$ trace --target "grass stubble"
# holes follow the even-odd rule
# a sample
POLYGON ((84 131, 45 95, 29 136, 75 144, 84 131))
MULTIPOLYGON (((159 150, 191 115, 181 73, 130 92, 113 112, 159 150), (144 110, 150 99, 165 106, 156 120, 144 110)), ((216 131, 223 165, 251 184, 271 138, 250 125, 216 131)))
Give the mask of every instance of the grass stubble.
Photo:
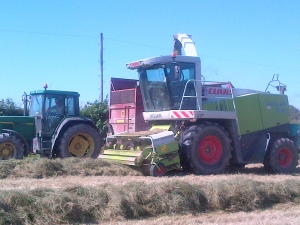
POLYGON ((95 159, 80 160, 76 159, 54 160, 30 158, 23 160, 0 161, 0 224, 140 224, 277 224, 294 224, 300 221, 299 211, 300 207, 300 168, 292 175, 269 175, 264 172, 260 165, 213 176, 198 176, 186 174, 179 172, 172 173, 165 177, 157 178, 142 175, 140 171, 118 163, 95 159))

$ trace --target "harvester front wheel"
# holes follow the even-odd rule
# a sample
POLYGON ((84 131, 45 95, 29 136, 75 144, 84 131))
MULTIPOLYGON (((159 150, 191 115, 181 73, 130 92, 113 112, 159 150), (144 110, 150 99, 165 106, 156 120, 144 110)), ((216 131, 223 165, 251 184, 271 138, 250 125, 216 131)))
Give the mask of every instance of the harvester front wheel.
POLYGON ((276 140, 268 150, 264 161, 264 167, 268 173, 289 173, 293 172, 298 164, 298 161, 299 157, 297 149, 293 141, 287 138, 281 138, 277 140, 276 140))
POLYGON ((231 157, 231 150, 230 139, 227 132, 220 125, 207 122, 207 123, 196 126, 194 125, 186 130, 183 134, 183 141, 181 145, 185 151, 185 154, 190 165, 194 173, 199 174, 217 174, 223 171, 228 164, 231 157))
POLYGON ((5 160, 9 159, 10 158, 19 159, 23 159, 24 153, 24 148, 22 144, 16 137, 7 135, 5 134, 1 134, 0 137, 0 159, 5 160))
POLYGON ((163 164, 159 163, 155 165, 153 163, 150 167, 150 175, 156 177, 160 177, 165 175, 166 173, 166 168, 163 164))
POLYGON ((61 158, 73 157, 86 158, 96 158, 99 156, 102 144, 101 138, 99 134, 96 129, 86 124, 79 124, 71 127, 64 133, 60 141, 59 148, 59 153, 61 158))

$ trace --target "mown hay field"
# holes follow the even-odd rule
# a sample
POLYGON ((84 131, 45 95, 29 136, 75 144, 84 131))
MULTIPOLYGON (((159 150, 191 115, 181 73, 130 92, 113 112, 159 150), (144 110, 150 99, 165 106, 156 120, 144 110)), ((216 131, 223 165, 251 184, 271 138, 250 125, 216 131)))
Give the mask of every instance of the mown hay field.
POLYGON ((191 174, 185 174, 180 171, 172 172, 161 178, 145 176, 135 168, 99 159, 89 159, 81 160, 73 158, 52 160, 29 157, 23 160, 12 160, 0 161, 0 224, 260 224, 297 224, 300 220, 299 212, 300 208, 300 167, 298 166, 295 173, 287 175, 270 175, 265 172, 261 164, 250 165, 245 168, 231 170, 219 175, 203 176, 198 176, 191 174))

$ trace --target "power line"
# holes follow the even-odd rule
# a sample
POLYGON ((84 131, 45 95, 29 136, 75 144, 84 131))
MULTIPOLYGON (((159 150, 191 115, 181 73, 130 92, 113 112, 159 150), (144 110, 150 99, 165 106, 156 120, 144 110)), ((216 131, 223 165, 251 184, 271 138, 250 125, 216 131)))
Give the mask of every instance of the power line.
POLYGON ((131 42, 127 41, 114 39, 112 38, 107 38, 107 37, 104 39, 120 42, 127 43, 129 44, 142 46, 152 48, 167 50, 170 50, 166 48, 163 48, 155 46, 148 45, 136 43, 131 42))
POLYGON ((46 32, 39 32, 29 31, 13 30, 0 29, 1 32, 10 32, 19 33, 34 34, 45 35, 62 36, 74 37, 91 38, 95 38, 99 39, 99 37, 91 36, 87 35, 83 35, 67 34, 56 33, 46 32))
MULTIPOLYGON (((21 33, 32 34, 46 35, 61 36, 73 37, 90 38, 95 38, 99 39, 99 37, 89 35, 85 35, 67 34, 58 33, 46 32, 42 32, 30 31, 14 30, 4 29, 0 29, 0 31, 5 32, 21 33)), ((114 41, 121 42, 129 44, 142 46, 152 48, 168 50, 168 49, 155 46, 148 45, 131 42, 122 40, 120 40, 112 38, 107 38, 107 37, 104 39, 114 41)))
MULTIPOLYGON (((0 29, 0 32, 10 32, 19 33, 34 34, 45 35, 62 36, 71 37, 88 38, 99 39, 99 37, 88 35, 65 34, 60 33, 42 32, 28 31, 16 30, 4 29, 0 29)), ((281 69, 296 71, 300 71, 298 69, 294 69, 282 67, 267 65, 251 62, 249 62, 238 60, 224 58, 206 55, 204 54, 200 54, 201 57, 213 58, 215 59, 234 62, 247 64, 259 66, 266 67, 281 69)), ((141 46, 151 48, 161 49, 165 50, 169 50, 170 49, 160 47, 142 44, 131 42, 107 37, 103 39, 125 43, 133 45, 141 46)))
POLYGON ((230 59, 217 57, 206 55, 201 54, 199 57, 201 56, 202 57, 212 58, 220 60, 229 61, 240 63, 248 64, 253 65, 264 67, 268 67, 273 68, 282 69, 286 70, 299 71, 298 69, 287 68, 283 67, 276 66, 266 65, 252 62, 248 62, 239 60, 230 59))

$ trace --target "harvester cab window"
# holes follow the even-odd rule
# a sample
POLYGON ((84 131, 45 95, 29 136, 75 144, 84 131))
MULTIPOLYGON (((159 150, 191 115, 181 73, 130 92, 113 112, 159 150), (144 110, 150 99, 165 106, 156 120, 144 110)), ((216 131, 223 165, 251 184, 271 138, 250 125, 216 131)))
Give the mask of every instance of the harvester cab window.
POLYGON ((142 93, 145 111, 165 111, 173 109, 197 109, 197 103, 195 87, 195 67, 194 63, 170 63, 168 64, 160 65, 156 65, 146 68, 141 68, 139 71, 140 82, 142 93))
POLYGON ((169 82, 169 87, 172 104, 172 109, 197 109, 196 105, 197 99, 196 101, 195 80, 195 71, 194 64, 190 63, 180 63, 176 64, 172 64, 168 66, 167 74, 169 82))
POLYGON ((165 73, 165 71, 163 67, 159 65, 154 67, 148 68, 145 70, 140 70, 139 73, 140 78, 140 82, 142 93, 145 111, 164 111, 169 110, 171 109, 171 105, 168 90, 165 73))

